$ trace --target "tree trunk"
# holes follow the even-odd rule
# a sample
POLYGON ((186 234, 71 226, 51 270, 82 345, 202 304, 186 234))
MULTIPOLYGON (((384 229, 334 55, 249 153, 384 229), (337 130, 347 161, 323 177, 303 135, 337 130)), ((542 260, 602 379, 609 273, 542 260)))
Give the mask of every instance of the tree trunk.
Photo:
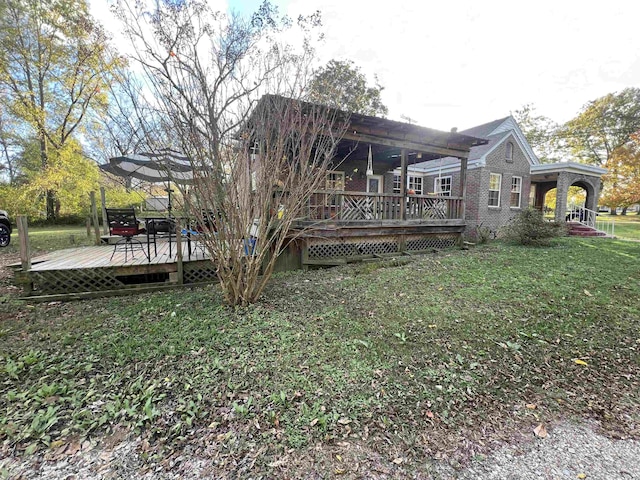
POLYGON ((626 216, 627 212, 627 208, 629 207, 623 207, 622 212, 621 210, 621 215, 626 216))
POLYGON ((610 210, 610 215, 614 216, 617 215, 617 207, 611 207, 610 210))

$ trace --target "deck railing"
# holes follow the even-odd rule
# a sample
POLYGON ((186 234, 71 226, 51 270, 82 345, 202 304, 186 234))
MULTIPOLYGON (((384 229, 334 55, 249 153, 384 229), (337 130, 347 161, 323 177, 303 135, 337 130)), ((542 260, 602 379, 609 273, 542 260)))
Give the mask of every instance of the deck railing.
POLYGON ((332 191, 319 191, 312 194, 309 199, 307 215, 310 220, 370 221, 395 220, 439 220, 462 219, 462 198, 431 195, 409 195, 405 197, 397 194, 332 191))

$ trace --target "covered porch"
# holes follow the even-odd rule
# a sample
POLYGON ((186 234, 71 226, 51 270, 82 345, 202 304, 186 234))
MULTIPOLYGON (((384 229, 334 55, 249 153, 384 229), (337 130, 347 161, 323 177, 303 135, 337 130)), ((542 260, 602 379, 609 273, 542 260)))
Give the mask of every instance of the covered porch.
POLYGON ((446 132, 375 117, 353 114, 349 118, 349 124, 336 151, 334 164, 327 176, 325 189, 310 194, 307 210, 295 226, 303 231, 298 247, 301 251, 302 267, 315 264, 336 264, 387 254, 422 252, 452 246, 459 242, 465 227, 465 201, 467 185, 467 161, 471 147, 486 144, 486 140, 457 133, 456 129, 446 132), (416 163, 436 160, 452 156, 460 161, 459 191, 461 195, 456 197, 431 191, 422 182, 422 178, 411 178, 408 172, 409 166, 416 163))
POLYGON ((556 198, 556 206, 554 214, 555 221, 564 222, 569 210, 568 199, 569 187, 574 186, 583 188, 586 194, 586 200, 583 208, 596 216, 602 184, 601 178, 608 170, 595 166, 570 162, 557 162, 559 163, 532 165, 531 170, 531 177, 533 204, 535 208, 542 210, 544 206, 546 194, 553 189, 557 189, 556 198))

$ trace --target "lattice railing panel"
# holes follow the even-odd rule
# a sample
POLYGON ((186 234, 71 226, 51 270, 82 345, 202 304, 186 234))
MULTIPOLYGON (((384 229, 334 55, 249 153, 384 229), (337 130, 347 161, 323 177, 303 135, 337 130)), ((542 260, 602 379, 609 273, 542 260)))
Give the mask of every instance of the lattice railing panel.
POLYGON ((449 234, 444 234, 417 236, 411 236, 406 239, 406 251, 424 251, 434 249, 441 249, 453 247, 458 240, 460 234, 454 233, 449 234))
POLYGON ((116 277, 112 269, 104 268, 97 268, 95 269, 83 269, 79 270, 69 269, 65 270, 33 271, 29 272, 33 285, 33 293, 38 295, 59 294, 109 290, 122 288, 126 285, 116 277))
POLYGON ((377 255, 398 252, 399 245, 397 236, 381 236, 376 238, 362 237, 357 237, 345 239, 321 239, 313 240, 308 246, 308 255, 309 259, 326 259, 335 258, 354 257, 366 255, 377 255))
POLYGON ((186 284, 209 282, 214 282, 218 280, 216 273, 215 266, 212 262, 208 262, 208 264, 185 264, 183 272, 183 282, 186 284))

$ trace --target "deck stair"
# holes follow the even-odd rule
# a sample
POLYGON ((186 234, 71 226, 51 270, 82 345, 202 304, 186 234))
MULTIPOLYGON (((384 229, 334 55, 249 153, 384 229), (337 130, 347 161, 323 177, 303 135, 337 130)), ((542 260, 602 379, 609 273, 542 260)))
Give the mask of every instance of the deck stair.
POLYGON ((593 227, 588 226, 577 222, 567 222, 568 231, 568 235, 572 236, 591 237, 603 237, 608 235, 604 232, 600 231, 593 227))

